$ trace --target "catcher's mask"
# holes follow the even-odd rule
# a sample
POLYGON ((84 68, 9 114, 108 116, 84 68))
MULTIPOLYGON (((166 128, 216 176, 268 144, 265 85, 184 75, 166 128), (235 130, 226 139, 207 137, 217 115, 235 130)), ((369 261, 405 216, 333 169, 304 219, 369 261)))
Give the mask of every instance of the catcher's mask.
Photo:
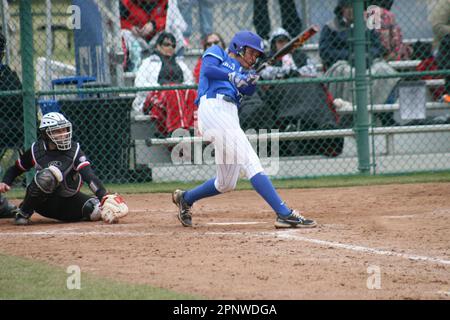
POLYGON ((53 142, 56 146, 58 150, 68 150, 71 148, 72 128, 72 124, 61 114, 57 112, 51 112, 46 114, 42 117, 39 129, 45 140, 53 142))

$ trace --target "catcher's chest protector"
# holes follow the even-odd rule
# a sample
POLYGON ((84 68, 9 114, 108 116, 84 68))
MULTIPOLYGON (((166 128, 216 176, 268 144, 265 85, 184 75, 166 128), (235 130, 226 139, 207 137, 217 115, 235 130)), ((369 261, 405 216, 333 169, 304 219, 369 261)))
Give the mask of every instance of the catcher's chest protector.
POLYGON ((34 143, 31 149, 35 163, 35 167, 38 171, 48 167, 51 165, 58 167, 63 175, 63 180, 56 190, 56 194, 63 197, 70 197, 77 193, 82 182, 79 173, 74 168, 74 163, 78 155, 80 147, 78 143, 72 143, 71 149, 66 151, 54 150, 50 151, 46 149, 45 143, 40 139, 38 142, 34 143))

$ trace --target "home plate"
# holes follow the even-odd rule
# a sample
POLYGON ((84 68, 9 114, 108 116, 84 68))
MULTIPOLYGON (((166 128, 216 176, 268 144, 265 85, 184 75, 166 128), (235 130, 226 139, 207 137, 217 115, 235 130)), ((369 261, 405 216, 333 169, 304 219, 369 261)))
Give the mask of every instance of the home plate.
POLYGON ((205 223, 208 225, 247 225, 264 224, 268 222, 223 222, 221 223, 217 222, 214 222, 210 223, 205 223))

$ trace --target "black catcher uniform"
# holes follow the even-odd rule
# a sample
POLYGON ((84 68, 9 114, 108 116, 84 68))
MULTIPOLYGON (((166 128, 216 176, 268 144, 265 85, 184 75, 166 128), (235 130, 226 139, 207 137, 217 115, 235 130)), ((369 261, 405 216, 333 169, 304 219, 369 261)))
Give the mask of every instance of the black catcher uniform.
POLYGON ((100 220, 100 201, 107 193, 102 183, 93 171, 89 161, 81 149, 79 143, 71 141, 71 125, 62 114, 52 112, 44 116, 40 128, 42 137, 20 156, 16 163, 8 169, 3 178, 3 182, 11 186, 15 178, 33 167, 37 170, 32 182, 27 187, 25 198, 16 211, 15 216, 15 224, 28 224, 33 212, 38 212, 42 216, 63 221, 100 220), (96 197, 79 192, 83 182, 86 182, 96 197), (66 128, 67 132, 62 135, 52 134, 52 128, 66 128), (45 118, 50 119, 46 127, 45 118))

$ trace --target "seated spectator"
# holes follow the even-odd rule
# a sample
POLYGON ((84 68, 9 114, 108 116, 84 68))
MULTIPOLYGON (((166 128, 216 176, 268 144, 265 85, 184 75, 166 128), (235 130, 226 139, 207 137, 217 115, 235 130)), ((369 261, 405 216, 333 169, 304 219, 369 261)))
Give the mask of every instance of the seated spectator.
MULTIPOLYGON (((23 113, 22 98, 22 94, 6 96, 0 99, 0 161, 8 149, 20 150, 23 146, 24 138, 23 113)), ((2 33, 0 33, 0 91, 20 90, 22 89, 22 85, 16 72, 12 70, 8 65, 3 64, 3 60, 6 48, 6 40, 2 33)), ((8 202, 8 200, 0 194, 0 218, 10 218, 12 217, 11 213, 15 206, 8 202)), ((3 160, 2 165, 6 164, 3 160)))
MULTIPOLYGON (((265 67, 261 73, 261 78, 264 79, 269 80, 286 78, 298 76, 311 76, 313 77, 317 76, 317 71, 314 62, 306 56, 304 52, 300 50, 296 50, 292 53, 289 53, 283 56, 281 60, 277 61, 274 65, 265 67)), ((280 49, 291 40, 291 36, 284 28, 278 28, 271 33, 269 41, 270 43, 270 56, 272 55, 280 49)))
MULTIPOLYGON (((3 156, 4 151, 9 148, 20 149, 23 144, 23 133, 24 129, 23 124, 23 116, 22 95, 20 94, 2 97, 0 100, 0 157, 3 156)), ((0 91, 21 90, 22 86, 21 82, 16 72, 12 70, 9 66, 3 63, 6 46, 6 40, 2 33, 0 33, 0 91)))
MULTIPOLYGON (((222 37, 217 33, 210 33, 205 36, 202 40, 203 53, 207 49, 213 45, 218 45, 222 48, 224 49, 226 48, 225 43, 222 37)), ((201 55, 198 59, 193 73, 194 77, 196 83, 199 83, 200 71, 202 62, 202 58, 201 55)))
MULTIPOLYGON (((432 44, 430 43, 418 41, 414 43, 413 48, 413 52, 411 58, 413 60, 420 60, 420 63, 416 66, 415 70, 419 72, 435 71, 439 69, 437 64, 436 59, 432 52, 432 44)), ((429 94, 433 101, 439 101, 445 92, 444 85, 436 86, 427 87, 429 94)), ((443 79, 444 77, 440 75, 425 75, 419 78, 424 80, 443 79)))
POLYGON ((144 51, 149 51, 151 47, 150 43, 156 34, 165 30, 168 2, 168 0, 120 0, 120 18, 122 33, 122 46, 124 50, 125 57, 123 62, 125 71, 135 72, 139 66, 142 60, 142 55, 144 51))
POLYGON ((168 0, 120 0, 120 8, 121 28, 130 30, 135 36, 145 39, 148 43, 155 34, 164 30, 165 28, 167 12, 168 0))
MULTIPOLYGON (((315 130, 332 129, 338 127, 339 118, 333 107, 333 100, 324 85, 319 83, 264 85, 258 91, 263 103, 251 112, 247 106, 247 100, 242 102, 241 121, 244 128, 278 128, 284 131, 315 130)), ((314 62, 302 51, 298 49, 285 55, 281 59, 270 66, 265 67, 260 74, 262 79, 267 80, 285 79, 296 77, 316 77, 317 73, 314 62)), ((343 139, 316 139, 297 141, 280 141, 280 156, 291 156, 321 154, 328 156, 338 156, 342 151, 343 139)), ((271 56, 291 40, 289 33, 281 27, 272 32, 269 39, 271 56)))
POLYGON ((370 2, 371 4, 380 7, 381 11, 380 21, 381 19, 381 28, 375 30, 378 34, 384 49, 384 58, 386 61, 405 60, 410 59, 412 52, 412 46, 403 43, 403 36, 401 28, 397 23, 395 14, 390 11, 395 0, 375 0, 370 2))
MULTIPOLYGON (((437 51, 436 58, 436 62, 439 69, 444 70, 450 70, 450 2, 447 0, 439 0, 436 4, 430 16, 430 22, 431 22, 434 35, 434 47, 437 51)), ((445 78, 445 91, 442 97, 442 101, 450 103, 450 77, 448 74, 445 78)))
MULTIPOLYGON (((188 129, 193 128, 194 122, 194 113, 196 109, 194 102, 196 95, 196 91, 191 89, 186 90, 168 90, 148 92, 139 92, 133 102, 133 110, 139 112, 149 115, 157 122, 160 133, 166 135, 178 128, 184 128, 188 129)), ((163 32, 158 37, 156 41, 156 49, 154 53, 143 61, 138 70, 135 81, 135 87, 150 87, 163 85, 184 84, 188 85, 193 83, 192 73, 184 62, 183 59, 175 56, 176 42, 175 38, 171 33, 163 32)))
MULTIPOLYGON (((339 0, 334 11, 336 17, 330 22, 324 26, 321 32, 319 43, 319 53, 324 65, 326 72, 324 77, 350 77, 354 72, 354 54, 352 50, 352 43, 350 40, 353 36, 353 22, 354 20, 352 2, 351 0, 339 0)), ((369 38, 367 52, 367 68, 370 68, 371 75, 390 74, 398 73, 383 59, 384 49, 380 41, 377 33, 373 30, 368 30, 369 38)), ((388 100, 391 96, 400 78, 389 78, 387 79, 373 79, 371 82, 371 94, 369 101, 375 104, 393 103, 388 100)), ((328 85, 330 92, 335 99, 341 99, 345 102, 349 102, 353 101, 353 82, 333 82, 328 85)), ((347 117, 349 122, 344 127, 351 126, 352 117, 347 117)))
MULTIPOLYGON (((353 32, 353 23, 354 19, 353 14, 352 0, 339 0, 334 11, 335 15, 335 18, 326 24, 322 29, 319 42, 319 53, 326 71, 329 68, 338 61, 342 60, 347 61, 353 64, 354 56, 352 50, 352 45, 349 41, 353 32)), ((382 58, 384 51, 378 36, 374 30, 369 31, 370 40, 369 38, 370 47, 368 48, 369 56, 369 62, 372 62, 376 58, 382 58)))

